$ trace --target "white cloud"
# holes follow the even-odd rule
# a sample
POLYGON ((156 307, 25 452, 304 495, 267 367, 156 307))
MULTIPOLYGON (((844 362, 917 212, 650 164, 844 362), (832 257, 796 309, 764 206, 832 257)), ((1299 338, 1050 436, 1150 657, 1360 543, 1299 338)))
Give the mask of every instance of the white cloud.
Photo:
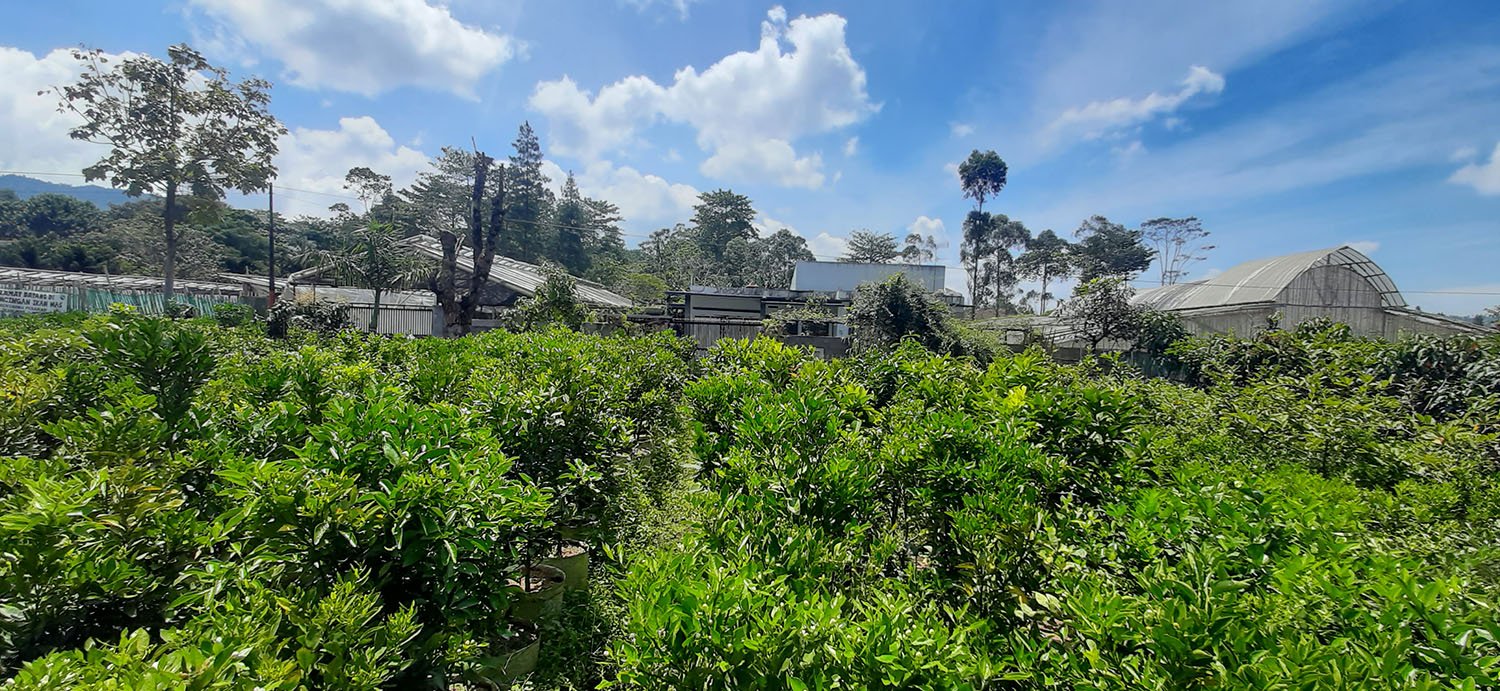
POLYGON ((833 261, 843 256, 847 251, 847 241, 845 237, 834 236, 826 232, 821 232, 816 237, 807 238, 808 247, 818 261, 833 261))
POLYGON ((1115 146, 1110 149, 1112 153, 1120 163, 1127 163, 1137 157, 1146 153, 1146 148, 1140 140, 1132 140, 1127 144, 1115 146))
MULTIPOLYGON (((610 161, 595 161, 580 171, 572 171, 580 191, 584 196, 609 201, 618 205, 623 219, 622 227, 632 234, 645 235, 654 230, 689 220, 700 191, 690 185, 670 182, 659 176, 645 173, 628 166, 617 167, 610 161)), ((542 171, 550 180, 548 186, 555 194, 559 194, 569 172, 551 160, 543 160, 542 171)))
POLYGON ((1381 247, 1381 243, 1377 241, 1364 240, 1360 241, 1354 241, 1343 243, 1347 246, 1366 255, 1370 255, 1378 251, 1381 247))
POLYGON ((1228 0, 1220 2, 1185 3, 1175 0, 1138 0, 1134 2, 1094 2, 1054 14, 1048 22, 1035 28, 1040 38, 1033 59, 1041 68, 1035 75, 1038 87, 1032 99, 1038 113, 1050 117, 1076 104, 1140 95, 1179 77, 1184 64, 1211 65, 1225 74, 1253 63, 1278 50, 1318 34, 1335 31, 1343 21, 1360 21, 1379 11, 1359 0, 1228 0))
POLYGON ((514 58, 523 46, 512 37, 460 22, 444 5, 418 0, 191 0, 208 18, 215 45, 252 46, 285 65, 284 79, 306 88, 328 88, 371 96, 403 85, 448 91, 475 99, 474 86, 481 77, 514 58))
POLYGON ((1447 180, 1452 183, 1470 186, 1482 196, 1493 196, 1500 195, 1500 144, 1497 144, 1487 163, 1472 162, 1454 172, 1447 180))
POLYGON ((932 236, 941 248, 947 246, 945 225, 941 219, 933 218, 920 214, 912 223, 907 226, 907 233, 917 233, 923 236, 932 236))
POLYGON ((1083 106, 1067 109, 1048 126, 1047 133, 1050 138, 1075 133, 1087 139, 1098 138, 1110 132, 1142 124, 1160 116, 1174 112, 1190 99, 1201 94, 1218 94, 1224 90, 1225 78, 1204 67, 1193 65, 1177 92, 1166 94, 1152 92, 1142 98, 1121 98, 1105 101, 1095 101, 1083 106))
POLYGON ((581 192, 587 196, 610 201, 618 206, 624 219, 624 228, 643 235, 651 230, 689 220, 700 191, 690 185, 670 182, 659 176, 642 172, 629 166, 617 167, 607 161, 597 161, 588 165, 576 178, 581 192))
POLYGON ((966 137, 974 133, 975 129, 972 125, 966 123, 954 122, 950 124, 950 134, 955 138, 961 138, 966 137))
POLYGON ((363 166, 392 177, 392 184, 399 189, 414 181, 418 173, 428 168, 429 156, 407 145, 401 145, 371 116, 341 118, 337 130, 293 128, 280 141, 280 150, 276 158, 278 191, 278 210, 288 214, 323 214, 330 205, 341 201, 354 207, 358 204, 346 198, 355 196, 344 188, 344 176, 351 167, 363 166))
POLYGON ((608 152, 619 149, 633 142, 637 127, 658 118, 657 111, 667 91, 648 78, 639 76, 628 77, 603 89, 593 98, 579 88, 570 77, 565 76, 558 80, 538 83, 529 101, 530 107, 546 115, 548 119, 551 147, 556 153, 593 160, 608 152))
MULTIPOLYGON (((82 121, 77 116, 57 112, 58 98, 52 94, 38 95, 40 91, 74 82, 82 71, 69 50, 57 49, 38 58, 27 51, 0 46, 0 74, 6 75, 0 82, 0 168, 32 172, 76 174, 108 153, 108 147, 70 139, 68 131, 82 121)), ((80 177, 67 180, 59 178, 60 182, 81 183, 80 177)), ((108 55, 113 62, 123 56, 108 55)))
POLYGON ((850 138, 844 143, 843 152, 845 157, 852 157, 857 154, 859 147, 859 140, 858 135, 850 138))
POLYGON ((1476 158, 1478 154, 1478 149, 1473 146, 1462 146, 1454 151, 1450 157, 1450 161, 1457 163, 1469 162, 1476 158))
POLYGON ((788 142, 776 138, 756 141, 727 142, 719 146, 711 157, 705 160, 700 167, 702 173, 712 178, 754 182, 769 182, 788 187, 800 187, 815 189, 822 186, 824 179, 821 156, 817 154, 800 158, 788 142))
POLYGON ((804 239, 810 252, 820 261, 835 261, 847 251, 847 239, 824 232, 810 237, 791 224, 773 218, 762 213, 752 224, 760 237, 767 237, 782 229, 786 229, 804 239))
POLYGON ((846 21, 838 15, 801 16, 788 22, 784 9, 777 7, 768 12, 757 51, 732 53, 701 72, 690 66, 678 70, 670 86, 663 86, 644 76, 630 76, 589 95, 568 77, 539 83, 528 104, 548 118, 554 151, 591 160, 634 143, 638 130, 658 120, 689 125, 696 131, 699 148, 711 154, 702 167, 703 174, 722 179, 774 180, 789 186, 818 186, 823 181, 820 156, 798 156, 792 146, 799 137, 833 131, 863 120, 880 108, 867 98, 865 70, 853 59, 845 40, 846 21))
POLYGON ((752 226, 760 237, 767 237, 782 229, 786 229, 796 234, 801 235, 798 231, 788 223, 778 220, 761 213, 756 219, 752 221, 752 226))

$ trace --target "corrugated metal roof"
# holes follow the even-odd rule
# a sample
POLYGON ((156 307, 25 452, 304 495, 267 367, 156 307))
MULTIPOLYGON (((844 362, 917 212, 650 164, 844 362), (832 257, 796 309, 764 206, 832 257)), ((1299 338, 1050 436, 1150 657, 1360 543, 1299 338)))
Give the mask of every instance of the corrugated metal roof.
POLYGON ((1370 281, 1380 294, 1384 307, 1404 307, 1406 303, 1389 276, 1365 255, 1347 245, 1250 261, 1235 266, 1212 278, 1149 289, 1139 293, 1131 300, 1134 304, 1165 310, 1181 310, 1245 304, 1274 302, 1290 283, 1307 270, 1322 266, 1339 266, 1349 268, 1370 281))
MULTIPOLYGON (((541 286, 545 279, 540 267, 496 254, 490 273, 490 278, 524 295, 531 296, 541 286)), ((576 277, 575 294, 579 300, 594 305, 622 308, 628 308, 634 304, 630 299, 607 290, 599 284, 576 277)), ((409 238, 405 241, 422 253, 434 259, 442 259, 441 245, 437 238, 423 235, 409 238)), ((459 270, 468 273, 473 272, 473 261, 467 252, 460 252, 457 262, 459 270)))
MULTIPOLYGON (((135 291, 161 291, 164 281, 163 277, 125 275, 114 275, 56 271, 17 267, 0 267, 0 282, 24 284, 31 286, 62 286, 135 291)), ((177 279, 174 283, 174 290, 185 293, 215 295, 239 295, 240 289, 239 285, 202 281, 177 279)))
MULTIPOLYGON (((349 303, 350 305, 365 306, 373 304, 374 291, 370 289, 350 287, 338 287, 314 284, 299 284, 292 287, 298 295, 307 294, 322 299, 349 303)), ((414 307, 429 308, 436 305, 436 295, 428 291, 388 291, 381 294, 381 307, 414 307)))

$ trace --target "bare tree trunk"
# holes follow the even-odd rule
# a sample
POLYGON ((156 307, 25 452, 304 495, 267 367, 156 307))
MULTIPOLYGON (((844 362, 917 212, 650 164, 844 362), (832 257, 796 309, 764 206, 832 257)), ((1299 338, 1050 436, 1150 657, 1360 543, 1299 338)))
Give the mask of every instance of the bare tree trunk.
POLYGON ((461 335, 457 330, 457 317, 459 309, 455 295, 455 280, 457 252, 457 236, 451 230, 445 229, 440 232, 439 239, 443 256, 437 273, 431 281, 431 287, 442 310, 444 318, 443 336, 450 337, 461 335))
POLYGON ((1041 284, 1040 307, 1038 314, 1045 314, 1046 310, 1048 281, 1049 277, 1045 266, 1041 273, 1041 284))
MULTIPOLYGON (((997 245, 995 252, 995 317, 1000 316, 1002 289, 1004 282, 1004 264, 1002 261, 1002 256, 1008 255, 1008 250, 1003 246, 997 245)), ((996 243, 1001 242, 997 238, 996 243)))
MULTIPOLYGON (((495 195, 491 198, 488 229, 480 224, 480 200, 478 196, 474 197, 472 234, 474 265, 474 270, 470 276, 467 294, 462 299, 462 314, 461 323, 464 333, 468 333, 481 296, 488 283, 497 247, 497 241, 504 225, 505 213, 505 171, 503 166, 497 169, 497 187, 495 195)), ((486 165, 490 159, 485 158, 486 165)))
POLYGON ((460 294, 457 275, 458 235, 450 230, 443 230, 439 236, 443 257, 437 274, 429 283, 444 314, 444 336, 457 338, 470 332, 474 315, 482 292, 487 284, 494 257, 496 239, 504 220, 504 188, 503 167, 499 172, 501 176, 497 192, 491 202, 489 228, 483 225, 483 196, 491 159, 482 152, 476 155, 474 184, 471 194, 468 224, 470 251, 473 261, 473 270, 464 289, 460 294))
POLYGON ((378 320, 381 303, 382 292, 382 288, 374 288, 373 297, 372 311, 369 324, 369 331, 372 333, 378 333, 378 320))
POLYGON ((977 318, 977 310, 979 299, 980 287, 977 266, 977 260, 971 260, 968 271, 969 277, 969 285, 971 293, 971 321, 977 318))
POLYGON ((169 182, 165 192, 165 205, 163 214, 165 235, 165 253, 163 266, 164 276, 163 296, 164 300, 163 309, 167 308, 165 302, 173 301, 175 289, 175 258, 177 243, 175 228, 176 184, 169 182))

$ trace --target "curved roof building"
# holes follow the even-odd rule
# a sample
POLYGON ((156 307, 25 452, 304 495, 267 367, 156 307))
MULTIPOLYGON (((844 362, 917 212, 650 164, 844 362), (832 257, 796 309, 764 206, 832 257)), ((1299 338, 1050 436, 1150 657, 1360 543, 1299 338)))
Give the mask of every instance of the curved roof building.
POLYGON ((1347 324, 1360 336, 1395 338, 1404 333, 1428 333, 1443 334, 1483 332, 1479 327, 1411 309, 1391 278, 1370 258, 1351 247, 1343 246, 1244 262, 1214 277, 1146 290, 1136 295, 1132 303, 1176 313, 1193 333, 1237 333, 1246 336, 1264 327, 1272 315, 1280 314, 1282 327, 1290 327, 1312 318, 1323 317, 1347 324))

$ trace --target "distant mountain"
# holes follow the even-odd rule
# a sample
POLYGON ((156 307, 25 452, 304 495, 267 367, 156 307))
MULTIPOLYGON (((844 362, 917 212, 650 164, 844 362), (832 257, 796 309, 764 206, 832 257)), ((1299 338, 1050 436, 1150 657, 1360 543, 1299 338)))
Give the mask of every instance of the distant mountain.
POLYGON ((124 203, 132 199, 119 190, 95 185, 74 185, 50 182, 25 176, 8 174, 0 176, 0 190, 12 190, 22 199, 46 193, 56 193, 92 202, 101 208, 106 208, 112 204, 124 203))

